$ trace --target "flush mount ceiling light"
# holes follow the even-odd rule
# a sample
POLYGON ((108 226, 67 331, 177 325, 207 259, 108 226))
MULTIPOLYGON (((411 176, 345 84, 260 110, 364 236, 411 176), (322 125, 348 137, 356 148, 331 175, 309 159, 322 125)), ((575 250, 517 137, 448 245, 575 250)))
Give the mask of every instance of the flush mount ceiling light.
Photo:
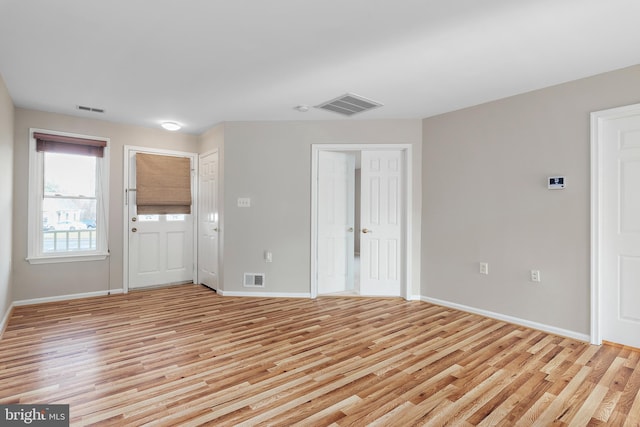
POLYGON ((333 112, 344 115, 349 116, 376 108, 380 108, 383 104, 351 93, 347 93, 331 100, 315 106, 315 108, 333 112))
POLYGON ((308 112, 309 110, 309 106, 305 105, 299 105, 295 107, 294 108, 294 109, 300 112, 308 112))
POLYGON ((181 125, 177 124, 179 123, 166 121, 164 122, 162 122, 161 125, 165 130, 174 131, 181 129, 181 125))

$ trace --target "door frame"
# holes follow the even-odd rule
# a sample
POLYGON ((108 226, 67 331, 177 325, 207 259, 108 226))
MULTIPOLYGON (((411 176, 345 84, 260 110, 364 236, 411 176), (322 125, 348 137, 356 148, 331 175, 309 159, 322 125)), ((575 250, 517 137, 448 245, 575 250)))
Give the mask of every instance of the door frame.
POLYGON ((403 155, 403 178, 401 183, 402 187, 402 217, 403 221, 402 234, 403 243, 401 253, 402 274, 401 283, 401 296, 407 300, 411 300, 412 282, 412 265, 411 258, 412 236, 412 144, 312 144, 311 187, 311 247, 310 290, 311 298, 318 298, 318 220, 317 216, 318 202, 318 180, 319 176, 318 163, 318 152, 323 151, 357 151, 378 150, 401 151, 403 155))
POLYGON ((129 235, 129 190, 128 186, 129 178, 129 157, 132 152, 138 152, 152 154, 177 156, 190 158, 192 169, 191 186, 192 184, 192 212, 193 218, 192 225, 193 240, 192 238, 193 250, 193 279, 196 280, 197 276, 197 255, 198 257, 197 247, 198 193, 198 163, 199 157, 198 153, 178 151, 138 146, 125 145, 123 152, 123 186, 122 193, 124 198, 123 203, 123 293, 128 293, 129 289, 129 258, 130 254, 129 235))
POLYGON ((601 264, 603 257, 602 239, 603 227, 603 219, 601 202, 603 189, 603 147, 604 141, 603 128, 606 121, 640 113, 640 103, 626 106, 593 112, 591 114, 591 239, 590 275, 591 287, 591 315, 590 340, 591 344, 602 345, 601 325, 602 317, 601 296, 603 280, 601 276, 601 264))

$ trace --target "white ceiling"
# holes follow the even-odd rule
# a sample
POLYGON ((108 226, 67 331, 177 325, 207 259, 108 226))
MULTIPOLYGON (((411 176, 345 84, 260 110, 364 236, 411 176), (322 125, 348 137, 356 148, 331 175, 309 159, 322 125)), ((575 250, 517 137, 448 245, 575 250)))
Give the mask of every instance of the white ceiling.
POLYGON ((595 74, 640 63, 640 0, 173 0, 0 0, 0 70, 16 106, 152 127, 167 119, 182 123, 185 132, 199 133, 222 121, 255 120, 349 120, 387 118, 421 118, 595 74), (350 92, 384 103, 383 107, 349 118, 312 108, 304 114, 294 109, 295 105, 315 105, 350 92), (76 104, 106 109, 104 115, 76 110, 76 104))

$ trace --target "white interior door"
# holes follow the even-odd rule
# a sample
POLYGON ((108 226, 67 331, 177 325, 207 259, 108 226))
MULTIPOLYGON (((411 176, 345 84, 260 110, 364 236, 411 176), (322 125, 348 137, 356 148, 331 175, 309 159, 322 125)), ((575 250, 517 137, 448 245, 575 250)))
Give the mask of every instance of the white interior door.
POLYGON ((401 296, 402 216, 402 165, 403 155, 401 150, 375 151, 364 150, 361 155, 361 184, 360 277, 360 291, 361 295, 384 296, 401 296))
POLYGON ((218 151, 199 157, 199 191, 198 204, 199 208, 198 247, 198 282, 214 289, 218 290, 218 279, 219 221, 218 198, 218 180, 219 160, 218 151))
POLYGON ((129 288, 137 288, 174 283, 192 282, 194 278, 193 259, 193 215, 144 215, 138 216, 136 204, 136 173, 135 150, 128 150, 128 187, 130 191, 127 192, 129 253, 128 262, 128 280, 129 288))
POLYGON ((604 340, 634 347, 640 348, 640 110, 625 117, 606 120, 603 127, 601 146, 602 160, 602 181, 600 209, 602 217, 601 252, 601 335, 604 340))
POLYGON ((353 290, 354 284, 354 214, 355 204, 354 200, 355 182, 355 153, 320 151, 318 158, 318 294, 326 294, 353 290))

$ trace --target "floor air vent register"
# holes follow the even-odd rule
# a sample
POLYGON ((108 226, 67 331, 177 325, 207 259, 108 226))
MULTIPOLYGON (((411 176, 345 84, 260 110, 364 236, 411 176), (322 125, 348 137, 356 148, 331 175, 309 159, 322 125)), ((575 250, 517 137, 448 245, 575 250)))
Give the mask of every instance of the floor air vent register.
POLYGON ((244 273, 244 286, 247 287, 258 287, 263 288, 264 286, 264 274, 260 273, 244 273))

